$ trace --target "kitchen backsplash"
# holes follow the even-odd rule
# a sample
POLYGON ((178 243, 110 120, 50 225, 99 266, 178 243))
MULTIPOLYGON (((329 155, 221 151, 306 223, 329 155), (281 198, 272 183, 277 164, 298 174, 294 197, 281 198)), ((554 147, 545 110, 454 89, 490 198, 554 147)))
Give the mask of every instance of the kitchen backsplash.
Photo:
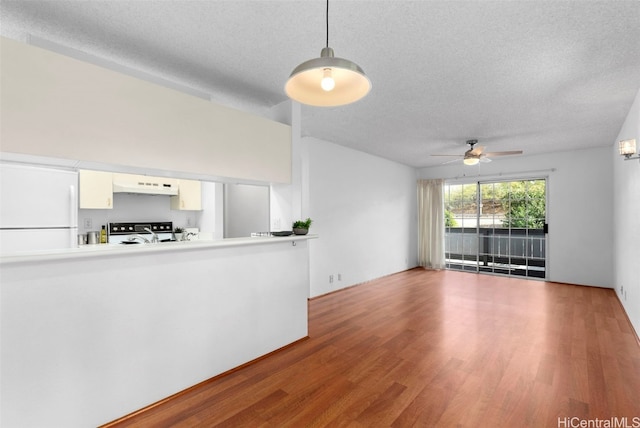
POLYGON ((78 224, 80 233, 100 230, 102 225, 115 222, 140 222, 144 221, 155 222, 171 221, 175 227, 199 227, 198 222, 202 212, 196 211, 179 211, 170 209, 170 198, 166 196, 131 194, 122 193, 113 195, 113 209, 106 210, 94 209, 79 209, 78 224))

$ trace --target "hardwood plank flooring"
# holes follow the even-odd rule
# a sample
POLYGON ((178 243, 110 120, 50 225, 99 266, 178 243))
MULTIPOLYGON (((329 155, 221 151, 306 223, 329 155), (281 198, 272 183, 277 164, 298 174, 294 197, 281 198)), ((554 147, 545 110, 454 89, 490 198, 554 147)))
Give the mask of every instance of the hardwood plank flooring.
POLYGON ((136 416, 109 424, 113 427, 526 427, 566 427, 570 418, 588 421, 627 417, 627 424, 640 423, 640 346, 613 290, 447 271, 409 270, 309 301, 309 338, 246 367, 196 387, 136 416))

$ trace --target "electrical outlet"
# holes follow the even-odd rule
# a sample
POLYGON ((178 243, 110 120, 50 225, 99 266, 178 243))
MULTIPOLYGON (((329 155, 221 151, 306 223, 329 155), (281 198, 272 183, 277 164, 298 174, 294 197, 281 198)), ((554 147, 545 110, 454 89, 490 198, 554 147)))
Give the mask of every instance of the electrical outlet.
POLYGON ((624 286, 621 286, 620 289, 620 293, 623 294, 624 292, 624 286))
POLYGON ((92 219, 90 218, 84 218, 83 223, 84 230, 85 229, 91 229, 92 227, 92 219))
POLYGON ((187 226, 191 226, 191 218, 189 217, 187 217, 187 226))
POLYGON ((333 275, 329 275, 329 283, 333 283, 333 279, 334 279, 333 275))
POLYGON ((337 273, 337 280, 340 281, 342 280, 340 272, 338 275, 337 273))

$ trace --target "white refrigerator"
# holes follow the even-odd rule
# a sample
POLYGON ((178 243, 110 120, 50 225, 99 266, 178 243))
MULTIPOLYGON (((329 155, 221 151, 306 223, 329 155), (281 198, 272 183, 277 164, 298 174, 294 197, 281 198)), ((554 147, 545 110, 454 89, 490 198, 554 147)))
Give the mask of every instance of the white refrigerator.
POLYGON ((77 247, 78 221, 78 205, 77 198, 78 172, 51 168, 8 163, 0 163, 0 254, 4 255, 23 252, 77 247))

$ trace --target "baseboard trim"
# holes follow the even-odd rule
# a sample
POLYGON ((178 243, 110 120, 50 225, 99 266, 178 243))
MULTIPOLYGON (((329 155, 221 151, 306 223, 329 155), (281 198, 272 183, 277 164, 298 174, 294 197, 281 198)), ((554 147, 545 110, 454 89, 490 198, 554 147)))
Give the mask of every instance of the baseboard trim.
POLYGON ((404 270, 388 274, 383 276, 358 283, 348 286, 332 291, 308 298, 309 301, 321 298, 353 288, 368 284, 368 283, 382 279, 388 277, 402 273, 417 269, 424 269, 421 267, 418 266, 410 268, 404 270))
POLYGON ((623 313, 624 313, 625 317, 630 328, 633 333, 637 343, 640 348, 640 336, 634 327, 624 306, 617 292, 613 289, 612 290, 616 297, 616 299, 621 308, 623 313))
POLYGON ((141 415, 159 406, 186 394, 195 389, 217 380, 256 363, 273 355, 309 339, 308 335, 289 344, 268 353, 248 362, 201 382, 194 385, 165 398, 133 412, 98 427, 99 428, 110 428, 127 421, 133 418, 141 415))

